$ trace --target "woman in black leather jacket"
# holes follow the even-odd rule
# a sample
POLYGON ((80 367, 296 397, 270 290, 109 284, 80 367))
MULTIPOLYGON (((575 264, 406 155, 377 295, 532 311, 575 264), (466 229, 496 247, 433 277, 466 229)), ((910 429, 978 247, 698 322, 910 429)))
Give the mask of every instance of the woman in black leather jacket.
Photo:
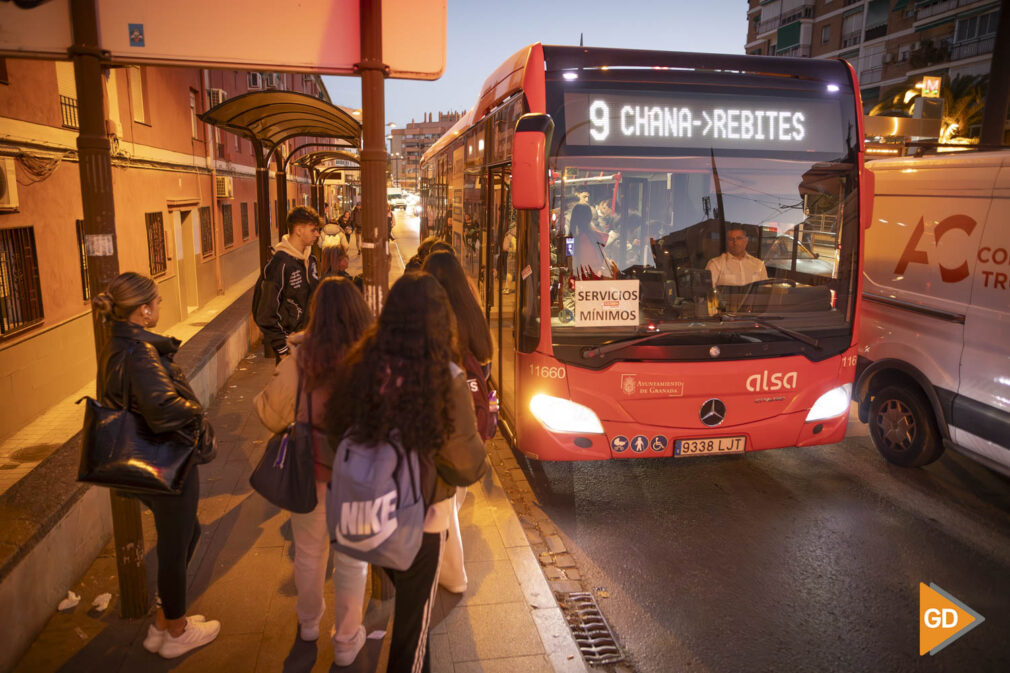
MULTIPOLYGON (((93 299, 95 307, 111 324, 111 337, 99 358, 97 383, 99 397, 104 405, 115 408, 127 407, 142 418, 154 432, 178 432, 197 440, 205 423, 204 410, 182 372, 172 359, 180 344, 179 340, 148 331, 159 319, 161 298, 156 284, 150 277, 127 271, 115 278, 106 290, 93 299), (130 400, 122 399, 128 378, 130 400)), ((196 547, 200 534, 197 511, 199 496, 199 478, 195 464, 190 470, 179 495, 128 494, 140 499, 153 512, 157 531, 158 587, 162 603, 143 643, 147 650, 167 658, 173 658, 215 640, 221 623, 198 616, 186 617, 186 577, 188 563, 196 547)))

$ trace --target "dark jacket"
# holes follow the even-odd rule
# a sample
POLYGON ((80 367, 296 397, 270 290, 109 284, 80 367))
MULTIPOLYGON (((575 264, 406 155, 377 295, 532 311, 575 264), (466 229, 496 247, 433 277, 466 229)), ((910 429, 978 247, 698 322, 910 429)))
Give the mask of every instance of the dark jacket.
POLYGON ((180 345, 178 339, 152 333, 133 323, 116 321, 112 324, 112 334, 99 359, 97 379, 101 404, 115 408, 127 408, 124 402, 124 384, 128 383, 130 391, 129 409, 142 416, 153 432, 178 431, 195 438, 200 431, 204 410, 182 371, 172 360, 180 345))
POLYGON ((298 253, 287 241, 286 235, 278 245, 274 255, 265 267, 254 294, 253 316, 263 335, 265 340, 278 355, 288 354, 287 335, 306 328, 308 320, 308 309, 311 296, 319 282, 319 277, 316 259, 307 248, 303 257, 298 257, 298 253))

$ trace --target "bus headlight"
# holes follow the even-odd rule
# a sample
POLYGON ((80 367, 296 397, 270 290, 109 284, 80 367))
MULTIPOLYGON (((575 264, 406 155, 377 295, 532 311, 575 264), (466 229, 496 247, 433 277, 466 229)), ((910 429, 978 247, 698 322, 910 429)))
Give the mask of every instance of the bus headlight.
POLYGON ((537 394, 530 400, 530 410, 536 419, 551 431, 558 432, 590 434, 603 434, 602 425, 595 413, 587 407, 569 400, 544 394, 537 394))
POLYGON ((845 384, 821 395, 811 408, 806 418, 806 422, 824 420, 836 417, 848 412, 850 403, 852 384, 845 384))

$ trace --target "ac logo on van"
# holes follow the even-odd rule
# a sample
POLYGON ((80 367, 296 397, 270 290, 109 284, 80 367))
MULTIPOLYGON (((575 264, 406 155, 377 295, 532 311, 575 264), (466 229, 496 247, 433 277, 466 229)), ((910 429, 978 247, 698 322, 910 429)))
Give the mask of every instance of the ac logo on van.
MULTIPOLYGON (((929 264, 928 252, 919 250, 918 246, 925 229, 924 218, 921 217, 914 230, 894 270, 895 275, 904 275, 909 264, 914 263, 929 264)), ((935 228, 934 233, 936 247, 940 247, 942 238, 952 230, 960 230, 970 237, 977 223, 975 220, 965 215, 957 214, 948 217, 938 223, 935 228)), ((956 283, 968 278, 970 273, 968 264, 965 260, 961 265, 952 268, 939 264, 941 280, 946 283, 956 283)))
POLYGON ((761 392, 796 389, 797 384, 798 373, 794 372, 782 373, 778 372, 769 374, 766 369, 763 373, 751 375, 746 381, 746 389, 751 392, 761 392))

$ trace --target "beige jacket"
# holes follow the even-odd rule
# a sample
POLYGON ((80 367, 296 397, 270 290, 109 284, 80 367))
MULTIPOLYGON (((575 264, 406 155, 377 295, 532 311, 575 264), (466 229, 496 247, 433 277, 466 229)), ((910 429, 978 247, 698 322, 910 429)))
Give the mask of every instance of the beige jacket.
MULTIPOLYGON (((254 407, 262 423, 273 433, 283 432, 295 419, 295 401, 298 383, 298 349, 304 338, 304 333, 294 333, 287 338, 291 349, 291 355, 283 359, 276 367, 271 382, 253 399, 254 407)), ((334 452, 330 447, 325 434, 325 411, 330 393, 324 389, 318 389, 311 392, 312 417, 311 422, 315 429, 315 446, 316 476, 317 481, 329 481, 334 452)), ((299 408, 299 421, 309 422, 309 398, 307 392, 303 390, 299 408)))

